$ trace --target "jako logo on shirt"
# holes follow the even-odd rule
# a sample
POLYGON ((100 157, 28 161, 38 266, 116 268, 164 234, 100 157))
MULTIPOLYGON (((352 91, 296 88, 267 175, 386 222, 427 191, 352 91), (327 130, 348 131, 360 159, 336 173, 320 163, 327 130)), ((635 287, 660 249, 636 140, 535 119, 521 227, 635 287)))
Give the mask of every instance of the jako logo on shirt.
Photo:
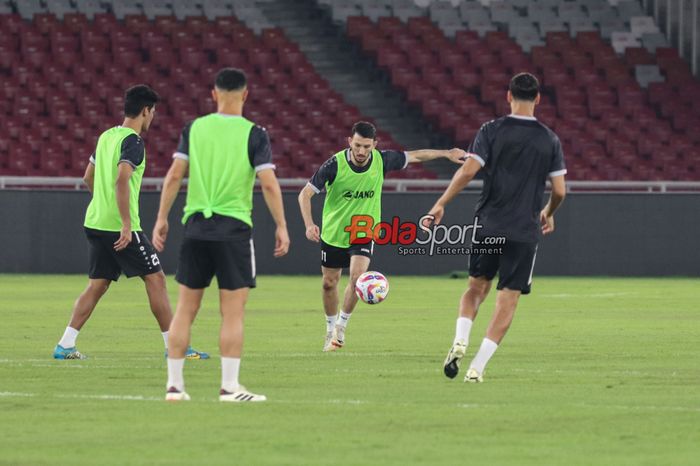
POLYGON ((369 199, 373 198, 374 194, 374 190, 362 191, 352 191, 348 190, 343 193, 342 197, 347 200, 356 199, 369 199))

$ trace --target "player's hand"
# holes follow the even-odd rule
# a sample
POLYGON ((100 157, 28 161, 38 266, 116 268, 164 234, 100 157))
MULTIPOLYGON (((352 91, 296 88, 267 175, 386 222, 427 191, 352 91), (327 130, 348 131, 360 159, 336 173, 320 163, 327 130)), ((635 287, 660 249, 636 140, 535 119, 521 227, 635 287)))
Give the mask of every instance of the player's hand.
POLYGON ((320 230, 318 226, 314 224, 306 228, 306 236, 308 240, 315 242, 320 242, 320 230))
POLYGON ((546 235, 553 232, 555 228, 554 218, 553 215, 548 215, 547 209, 543 209, 540 214, 540 221, 543 235, 546 235))
POLYGON ((439 204, 435 204, 431 210, 429 211, 428 215, 432 217, 432 220, 431 225, 425 225, 429 227, 433 224, 436 225, 440 223, 444 215, 444 206, 443 206, 439 204))
POLYGON ((281 257, 287 254, 289 249, 290 243, 288 232, 286 227, 277 227, 275 235, 275 244, 274 257, 281 257))
POLYGON ((448 159, 455 163, 460 164, 464 164, 467 159, 467 154, 464 150, 457 148, 453 148, 448 151, 448 159))
POLYGON ((127 225, 124 225, 120 231, 120 236, 117 241, 114 242, 114 248, 116 251, 120 251, 126 248, 132 240, 131 224, 127 225))
POLYGON ((162 252, 164 249, 169 227, 168 221, 158 219, 155 225, 153 230, 152 237, 153 244, 155 248, 158 252, 162 252))

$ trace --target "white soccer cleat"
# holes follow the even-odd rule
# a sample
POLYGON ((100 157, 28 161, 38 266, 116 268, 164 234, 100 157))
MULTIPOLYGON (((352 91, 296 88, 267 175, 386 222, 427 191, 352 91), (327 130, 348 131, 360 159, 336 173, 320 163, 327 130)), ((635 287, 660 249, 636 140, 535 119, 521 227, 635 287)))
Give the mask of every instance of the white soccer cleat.
POLYGON ((175 387, 170 387, 166 394, 165 401, 190 401, 190 396, 186 392, 177 390, 175 387))
POLYGON ((333 351, 339 349, 341 349, 344 345, 345 336, 344 338, 345 331, 345 327, 344 327, 338 325, 334 327, 333 336, 331 342, 331 346, 334 348, 328 351, 333 351))
POLYGON ((333 336, 333 331, 331 331, 326 333, 326 335, 324 343, 323 352, 327 352, 335 350, 335 348, 332 344, 333 336))
POLYGON ((220 393, 219 400, 223 402, 260 402, 268 400, 265 395, 257 394, 253 393, 249 391, 243 386, 239 385, 238 389, 233 392, 229 392, 221 388, 220 393))
POLYGON ((467 346, 466 342, 462 340, 459 340, 454 343, 447 355, 443 365, 444 374, 449 378, 455 378, 459 372, 459 365, 466 352, 467 346))
POLYGON ((479 372, 475 369, 474 368, 470 368, 467 372, 464 379, 464 382, 469 383, 482 383, 483 381, 483 374, 479 372))

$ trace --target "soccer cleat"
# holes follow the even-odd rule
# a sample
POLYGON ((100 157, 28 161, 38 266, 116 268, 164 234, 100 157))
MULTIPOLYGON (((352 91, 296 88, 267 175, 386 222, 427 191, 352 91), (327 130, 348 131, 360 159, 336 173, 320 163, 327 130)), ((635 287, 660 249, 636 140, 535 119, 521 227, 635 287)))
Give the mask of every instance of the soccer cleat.
POLYGON ((453 344, 444 362, 444 374, 449 378, 455 378, 459 371, 459 366, 461 361, 465 354, 467 347, 466 342, 459 340, 453 344))
POLYGON ((186 353, 185 358, 189 360, 205 359, 209 359, 210 357, 208 353, 198 351, 193 349, 192 347, 188 346, 186 353))
POLYGON ((324 343, 323 352, 327 352, 332 351, 335 349, 332 344, 333 335, 332 331, 326 333, 325 341, 324 343))
MULTIPOLYGON (((186 349, 185 359, 190 360, 192 360, 209 359, 210 357, 208 353, 198 351, 193 349, 192 347, 188 346, 187 351, 186 349)), ((168 355, 167 349, 165 352, 165 356, 167 359, 168 355)))
POLYGON ((60 345, 57 345, 54 350, 53 355, 53 359, 59 359, 63 360, 68 359, 72 359, 83 360, 88 358, 78 351, 75 346, 70 348, 65 348, 60 345))
POLYGON ((170 387, 166 393, 165 401, 190 401, 190 396, 186 392, 177 390, 175 387, 170 387))
POLYGON ((328 351, 332 351, 340 349, 344 346, 344 339, 345 327, 338 325, 336 325, 333 332, 333 336, 331 340, 331 347, 333 348, 328 351))
POLYGON ((238 389, 233 392, 229 392, 221 388, 220 393, 219 400, 223 402, 260 402, 268 400, 265 395, 255 394, 248 391, 243 385, 239 385, 238 389))
POLYGON ((483 381, 483 375, 473 368, 470 368, 467 372, 464 379, 464 382, 473 383, 482 383, 483 381))

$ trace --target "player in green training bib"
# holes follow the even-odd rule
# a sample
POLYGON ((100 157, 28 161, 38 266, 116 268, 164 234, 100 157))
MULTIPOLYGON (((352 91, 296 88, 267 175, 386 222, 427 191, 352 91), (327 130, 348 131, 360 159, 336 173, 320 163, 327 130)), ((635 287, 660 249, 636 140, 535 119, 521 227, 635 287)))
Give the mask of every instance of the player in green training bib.
POLYGON ((350 235, 346 230, 355 215, 370 217, 375 225, 381 221, 381 199, 383 182, 387 172, 406 168, 409 163, 424 162, 440 158, 446 158, 458 164, 463 164, 467 154, 460 149, 442 150, 422 150, 403 152, 388 150, 381 151, 376 149, 377 141, 375 126, 367 122, 357 122, 352 129, 352 136, 348 138, 349 148, 335 154, 319 168, 299 195, 299 202, 306 229, 306 237, 311 241, 321 243, 321 268, 323 279, 323 303, 327 325, 323 351, 333 351, 344 346, 346 326, 358 299, 354 291, 357 278, 368 269, 374 246, 373 241, 357 244, 350 244, 350 235), (323 210, 321 230, 313 221, 310 198, 324 190, 326 194, 323 210), (338 285, 343 268, 349 268, 350 279, 344 293, 342 306, 339 311, 338 285))
POLYGON ((197 118, 184 128, 172 165, 165 179, 157 220, 153 233, 154 245, 160 252, 164 247, 169 227, 168 216, 185 176, 189 174, 183 220, 184 230, 176 276, 180 286, 176 313, 171 328, 166 401, 185 401, 191 399, 186 392, 183 370, 191 326, 199 310, 205 290, 216 275, 222 320, 220 338, 222 376, 219 400, 223 402, 257 402, 266 400, 266 396, 249 391, 238 382, 242 351, 245 306, 250 289, 256 286, 255 252, 252 231, 253 188, 256 177, 260 182, 265 202, 276 224, 274 257, 287 255, 289 241, 280 187, 275 175, 269 139, 266 131, 243 116, 243 107, 248 95, 247 80, 244 71, 225 67, 217 74, 212 96, 217 105, 217 112, 197 118))
MULTIPOLYGON (((146 162, 146 154, 141 133, 147 131, 155 115, 155 106, 159 99, 158 94, 146 85, 138 85, 126 90, 124 109, 125 118, 122 125, 107 130, 99 137, 95 151, 88 164, 84 179, 92 195, 85 217, 84 228, 89 244, 89 283, 87 288, 79 297, 75 303, 71 320, 53 354, 54 359, 86 359, 76 348, 76 340, 79 332, 112 282, 117 280, 122 273, 129 277, 139 276, 145 283, 151 309, 160 327, 167 351, 168 331, 172 318, 165 280, 156 251, 142 231, 139 214, 139 195, 146 162)), ((207 359, 208 355, 188 348, 188 359, 207 359)))

